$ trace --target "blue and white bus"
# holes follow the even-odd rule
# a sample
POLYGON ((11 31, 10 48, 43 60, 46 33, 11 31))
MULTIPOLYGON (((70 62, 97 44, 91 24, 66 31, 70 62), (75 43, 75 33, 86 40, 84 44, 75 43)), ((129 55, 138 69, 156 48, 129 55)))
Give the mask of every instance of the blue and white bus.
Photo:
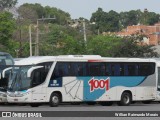
POLYGON ((78 56, 71 55, 67 56, 54 56, 32 57, 26 58, 16 62, 11 72, 10 76, 10 80, 8 88, 7 100, 11 103, 28 103, 32 106, 35 107, 42 103, 49 103, 51 107, 57 106, 62 102, 73 102, 77 103, 80 102, 95 103, 95 102, 105 106, 106 105, 111 105, 115 101, 120 105, 126 106, 131 104, 131 102, 138 101, 150 101, 155 99, 156 85, 157 80, 156 73, 156 64, 155 60, 151 59, 129 58, 107 58, 95 55, 86 55, 78 56))
POLYGON ((14 64, 14 62, 12 57, 9 53, 1 52, 0 53, 0 103, 8 102, 7 101, 7 95, 6 95, 8 83, 8 79, 7 74, 5 77, 4 72, 4 71, 8 70, 6 69, 10 67, 14 64))

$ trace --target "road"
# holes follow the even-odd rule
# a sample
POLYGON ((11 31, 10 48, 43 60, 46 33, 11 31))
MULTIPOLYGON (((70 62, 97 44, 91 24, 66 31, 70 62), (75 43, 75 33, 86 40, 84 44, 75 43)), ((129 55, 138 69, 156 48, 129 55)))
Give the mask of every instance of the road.
MULTIPOLYGON (((42 105, 38 107, 31 107, 28 105, 24 106, 16 105, 1 105, 0 107, 0 111, 14 111, 23 112, 27 111, 27 112, 31 111, 32 112, 49 111, 53 111, 54 114, 57 111, 73 111, 74 114, 74 111, 86 111, 90 112, 95 111, 99 111, 103 112, 105 111, 106 113, 112 111, 119 113, 123 113, 125 111, 129 112, 142 111, 160 111, 160 104, 155 102, 156 103, 148 104, 136 103, 129 106, 118 106, 115 104, 111 106, 102 106, 98 104, 94 105, 80 104, 82 105, 77 105, 63 104, 58 106, 60 107, 50 107, 47 105, 42 105)), ((142 120, 159 120, 160 118, 160 116, 156 117, 139 117, 141 118, 135 117, 115 117, 117 116, 111 117, 96 117, 95 113, 93 113, 93 117, 95 114, 95 118, 94 116, 93 118, 91 114, 90 117, 63 117, 63 113, 60 113, 62 117, 46 117, 45 120, 70 120, 74 119, 75 120, 79 120, 83 119, 84 120, 117 120, 131 120, 135 119, 142 120)), ((45 118, 41 117, 43 118, 28 118, 32 120, 37 120, 41 119, 43 120, 45 118)), ((2 118, 5 120, 13 120, 18 118, 2 118)), ((29 119, 27 118, 22 118, 27 120, 29 119)), ((1 117, 0 119, 2 119, 1 117)))

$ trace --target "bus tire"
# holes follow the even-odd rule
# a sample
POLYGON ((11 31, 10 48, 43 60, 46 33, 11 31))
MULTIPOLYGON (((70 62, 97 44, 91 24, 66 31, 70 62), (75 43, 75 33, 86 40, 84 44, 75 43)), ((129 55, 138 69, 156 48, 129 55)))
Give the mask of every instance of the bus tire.
POLYGON ((57 107, 59 104, 61 100, 60 95, 57 93, 53 93, 50 98, 50 103, 49 101, 50 107, 57 107))
POLYGON ((121 99, 118 103, 119 106, 129 106, 131 104, 132 100, 131 94, 128 92, 124 92, 121 97, 121 99))
POLYGON ((103 106, 112 106, 113 104, 113 102, 111 101, 107 101, 109 102, 101 102, 100 104, 103 106))

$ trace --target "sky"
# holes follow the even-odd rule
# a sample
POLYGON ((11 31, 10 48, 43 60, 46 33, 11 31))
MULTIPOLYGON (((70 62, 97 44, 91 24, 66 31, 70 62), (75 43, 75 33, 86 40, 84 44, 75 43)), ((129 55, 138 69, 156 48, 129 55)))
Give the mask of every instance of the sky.
POLYGON ((18 6, 19 6, 25 3, 38 3, 42 5, 42 6, 46 6, 55 7, 60 9, 64 11, 69 13, 70 14, 72 19, 78 19, 79 17, 83 17, 88 19, 89 21, 90 17, 91 19, 92 13, 96 12, 99 7, 103 9, 103 11, 108 12, 111 10, 113 10, 119 13, 119 12, 126 11, 135 10, 139 9, 143 11, 146 7, 147 8, 149 12, 153 12, 158 13, 160 14, 160 0, 18 0, 18 6))

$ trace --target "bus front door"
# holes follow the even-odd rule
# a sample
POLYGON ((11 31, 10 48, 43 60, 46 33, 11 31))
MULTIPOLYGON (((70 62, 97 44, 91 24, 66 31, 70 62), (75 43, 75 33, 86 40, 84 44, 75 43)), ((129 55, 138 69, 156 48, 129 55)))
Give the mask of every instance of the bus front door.
POLYGON ((160 67, 158 67, 158 75, 157 88, 157 93, 156 100, 159 101, 160 101, 160 67))

